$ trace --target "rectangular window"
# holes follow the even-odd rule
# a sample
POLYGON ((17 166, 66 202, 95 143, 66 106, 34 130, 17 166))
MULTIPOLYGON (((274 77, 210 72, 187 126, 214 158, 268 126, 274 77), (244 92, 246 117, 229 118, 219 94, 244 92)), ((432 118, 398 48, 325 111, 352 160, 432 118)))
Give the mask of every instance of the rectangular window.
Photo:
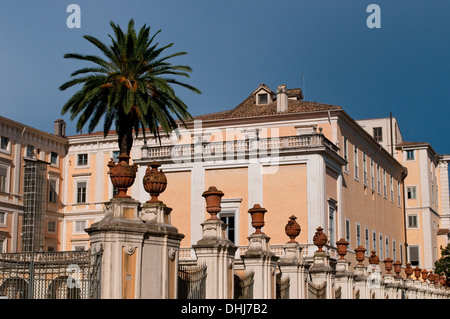
POLYGON ((398 205, 401 206, 401 187, 400 182, 397 181, 397 193, 398 205))
POLYGON ((416 187, 414 186, 411 186, 407 187, 407 199, 416 199, 416 187))
POLYGON ((56 180, 50 180, 49 184, 49 202, 54 203, 58 202, 57 201, 57 193, 56 188, 57 190, 57 185, 56 180))
POLYGON ((358 148, 355 144, 354 149, 354 164, 355 174, 355 178, 358 179, 359 177, 359 171, 358 154, 358 148))
POLYGON ((88 163, 88 154, 78 154, 78 160, 77 162, 78 166, 86 166, 88 163))
POLYGON ((77 203, 86 203, 86 193, 87 183, 85 182, 77 182, 77 203))
POLYGON ((84 232, 84 230, 86 227, 86 221, 84 220, 80 220, 82 221, 75 221, 75 232, 78 233, 84 232))
POLYGON ((380 234, 379 241, 379 255, 380 261, 384 259, 383 254, 383 238, 382 234, 380 234))
POLYGON ((417 215, 408 215, 408 228, 418 228, 418 224, 417 215))
POLYGON ((0 226, 6 226, 6 222, 7 214, 6 212, 0 212, 0 226))
POLYGON ((348 172, 348 140, 345 136, 344 139, 344 159, 345 159, 347 163, 345 165, 345 171, 348 172))
POLYGON ((119 162, 118 155, 119 157, 120 151, 113 151, 113 161, 117 163, 119 162))
POLYGON ((74 249, 72 250, 77 251, 85 251, 86 250, 85 246, 74 246, 74 249))
POLYGON ((369 244, 370 240, 369 235, 369 229, 367 228, 365 228, 365 245, 366 251, 365 253, 367 257, 369 254, 370 249, 369 244))
MULTIPOLYGON (((387 259, 389 256, 389 240, 387 236, 385 239, 385 253, 387 259)), ((395 263, 395 258, 394 261, 395 263)))
POLYGON ((377 142, 381 142, 383 141, 382 132, 382 127, 374 127, 373 130, 373 134, 374 138, 377 142))
POLYGON ((414 150, 410 150, 406 151, 406 159, 409 160, 413 160, 415 159, 415 155, 414 150))
POLYGON ((373 232, 373 239, 372 237, 373 241, 373 250, 377 251, 377 241, 376 232, 373 232))
POLYGON ((357 244, 356 246, 359 247, 361 244, 361 229, 359 224, 357 224, 356 227, 357 244))
POLYGON ((415 246, 409 245, 409 253, 411 266, 418 266, 420 265, 419 254, 419 246, 415 246))
POLYGON ((394 185, 393 178, 394 177, 390 176, 390 193, 391 201, 394 202, 394 185))
POLYGON ((346 241, 350 243, 350 222, 347 218, 345 222, 346 237, 346 241))
POLYGON ((28 145, 26 148, 26 156, 32 158, 33 158, 34 152, 34 146, 28 145))
POLYGON ((258 94, 259 103, 257 104, 267 104, 268 102, 268 94, 266 93, 262 93, 264 94, 258 94))
POLYGON ((220 217, 223 222, 229 226, 226 229, 226 233, 227 237, 231 242, 235 243, 235 219, 234 214, 220 214, 220 217))
POLYGON ((363 156, 363 174, 364 184, 366 187, 368 182, 367 169, 367 161, 366 154, 364 151, 363 156))
POLYGON ((373 191, 375 188, 375 177, 374 173, 375 175, 374 168, 374 162, 372 158, 371 161, 371 187, 373 191))
POLYGON ((335 210, 334 208, 330 206, 329 209, 329 234, 330 246, 335 246, 335 226, 334 216, 335 210))
POLYGON ((8 150, 9 146, 9 138, 1 136, 3 137, 1 137, 0 148, 3 150, 8 150))
POLYGON ((47 231, 50 232, 56 232, 56 222, 54 221, 49 221, 47 224, 47 231))
POLYGON ((58 154, 55 152, 51 152, 50 156, 50 160, 51 164, 53 164, 57 165, 58 158, 58 154))
POLYGON ((387 186, 386 181, 387 183, 386 178, 386 172, 387 171, 383 170, 383 192, 385 199, 387 196, 387 186))
POLYGON ((396 250, 396 242, 394 239, 392 244, 393 254, 393 260, 396 261, 397 261, 396 250))
POLYGON ((381 165, 377 164, 377 189, 379 194, 381 194, 381 173, 380 166, 381 165))
POLYGON ((0 167, 0 192, 7 192, 7 179, 8 169, 5 167, 0 167))

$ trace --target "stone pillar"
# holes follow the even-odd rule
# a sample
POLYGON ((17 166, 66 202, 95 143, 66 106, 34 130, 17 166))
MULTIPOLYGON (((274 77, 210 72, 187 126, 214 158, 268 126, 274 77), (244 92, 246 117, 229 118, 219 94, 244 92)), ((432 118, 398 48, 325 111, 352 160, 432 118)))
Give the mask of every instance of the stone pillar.
POLYGON ((448 165, 450 158, 446 157, 447 158, 440 158, 439 165, 438 165, 440 177, 440 181, 439 190, 441 194, 441 201, 440 205, 441 209, 440 222, 440 228, 445 228, 450 229, 450 205, 449 178, 448 165))
POLYGON ((138 217, 139 202, 130 198, 114 198, 104 204, 104 208, 105 214, 104 219, 92 225, 85 231, 90 235, 91 249, 98 251, 101 247, 103 250, 101 273, 101 299, 133 299, 140 298, 140 285, 142 269, 141 267, 142 249, 142 243, 146 229, 144 224, 138 217))
POLYGON ((370 290, 371 298, 376 299, 384 299, 384 282, 381 274, 381 270, 379 266, 379 262, 380 262, 379 258, 376 254, 375 250, 372 250, 369 258, 368 277, 368 285, 370 290))
POLYGON ((142 242, 142 272, 140 284, 141 294, 141 298, 150 299, 176 299, 178 287, 178 253, 181 241, 185 236, 179 233, 177 228, 172 225, 170 215, 172 208, 167 207, 163 202, 149 202, 142 204, 141 214, 141 218, 145 224, 145 228, 146 232, 142 242))
POLYGON ((370 291, 367 283, 368 277, 367 267, 363 263, 365 259, 365 253, 366 249, 360 246, 355 249, 356 259, 359 263, 353 268, 355 269, 354 274, 354 292, 355 290, 354 297, 356 299, 370 299, 370 291))
POLYGON ((336 268, 335 279, 335 283, 336 287, 340 287, 341 291, 341 299, 354 299, 354 291, 353 287, 354 283, 353 281, 354 273, 349 270, 350 263, 345 258, 347 251, 347 246, 350 244, 343 238, 336 242, 338 249, 338 253, 340 257, 337 261, 336 268))
POLYGON ((305 282, 306 278, 305 271, 305 263, 301 255, 302 247, 294 240, 300 233, 300 225, 295 221, 296 217, 292 215, 285 228, 286 235, 287 235, 292 239, 287 243, 285 244, 284 251, 284 256, 279 259, 278 265, 282 275, 283 276, 289 277, 289 299, 307 299, 305 282))
POLYGON ((388 299, 397 299, 397 288, 395 284, 395 280, 394 276, 391 271, 392 269, 392 264, 393 260, 387 257, 384 261, 386 272, 386 273, 384 277, 384 287, 385 287, 383 296, 381 297, 388 299))
POLYGON ((249 210, 252 220, 252 226, 257 230, 248 237, 249 243, 248 250, 241 257, 244 263, 246 272, 250 273, 254 272, 253 297, 255 299, 276 299, 276 277, 275 273, 277 268, 277 262, 278 258, 270 251, 269 243, 270 239, 265 233, 261 232, 261 229, 264 225, 264 215, 267 211, 258 204, 255 204, 252 209, 249 210))
POLYGON ((206 210, 212 216, 202 224, 202 237, 193 247, 196 253, 198 264, 206 264, 207 269, 206 284, 206 299, 230 299, 234 298, 234 284, 233 280, 234 270, 234 255, 237 248, 226 236, 226 230, 227 226, 221 219, 217 218, 217 214, 221 211, 220 202, 221 198, 224 194, 213 186, 202 194, 206 201, 206 210))
POLYGON ((325 296, 316 296, 316 298, 325 299, 333 299, 334 297, 332 281, 332 274, 333 270, 330 266, 329 261, 329 255, 321 248, 327 244, 327 236, 323 233, 323 229, 319 226, 313 238, 314 243, 319 249, 314 253, 312 266, 309 269, 310 280, 309 285, 313 286, 308 288, 308 289, 312 288, 317 291, 325 289, 325 296))

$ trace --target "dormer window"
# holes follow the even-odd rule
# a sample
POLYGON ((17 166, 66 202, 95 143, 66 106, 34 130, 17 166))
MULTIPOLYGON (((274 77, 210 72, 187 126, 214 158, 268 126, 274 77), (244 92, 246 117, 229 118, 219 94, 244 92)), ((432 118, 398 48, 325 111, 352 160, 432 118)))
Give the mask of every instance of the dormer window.
POLYGON ((268 104, 268 94, 266 93, 260 93, 262 94, 258 94, 258 104, 268 104))
POLYGON ((269 88, 264 84, 260 84, 260 85, 257 89, 252 92, 252 95, 254 95, 254 97, 256 105, 265 105, 273 103, 273 99, 275 95, 275 93, 269 88))

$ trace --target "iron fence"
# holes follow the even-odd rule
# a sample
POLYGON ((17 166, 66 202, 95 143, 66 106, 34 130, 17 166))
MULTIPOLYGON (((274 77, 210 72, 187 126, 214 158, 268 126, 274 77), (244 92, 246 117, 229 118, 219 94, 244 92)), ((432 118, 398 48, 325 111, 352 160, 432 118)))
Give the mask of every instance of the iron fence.
POLYGON ((178 299, 206 299, 206 273, 207 267, 205 263, 200 265, 192 266, 184 266, 180 265, 178 271, 178 299))
POLYGON ((95 299, 100 298, 100 284, 101 264, 102 251, 97 252, 85 251, 55 252, 0 253, 0 297, 11 299, 95 299))

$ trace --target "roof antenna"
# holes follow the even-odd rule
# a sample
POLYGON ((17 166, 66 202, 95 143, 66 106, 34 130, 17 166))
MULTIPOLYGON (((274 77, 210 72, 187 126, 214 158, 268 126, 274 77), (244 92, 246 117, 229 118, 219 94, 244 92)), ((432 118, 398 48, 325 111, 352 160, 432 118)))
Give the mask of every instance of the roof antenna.
POLYGON ((304 74, 302 74, 302 80, 303 84, 302 89, 303 96, 304 96, 305 88, 305 83, 304 74))

